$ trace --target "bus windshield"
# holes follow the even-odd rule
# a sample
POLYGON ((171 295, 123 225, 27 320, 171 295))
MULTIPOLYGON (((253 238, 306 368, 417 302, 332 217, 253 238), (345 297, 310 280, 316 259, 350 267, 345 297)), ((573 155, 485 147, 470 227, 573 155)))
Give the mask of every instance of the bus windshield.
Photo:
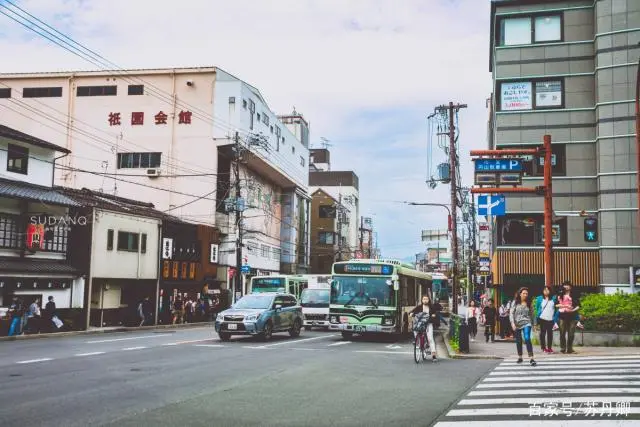
POLYGON ((252 292, 277 292, 279 288, 285 288, 285 278, 279 277, 281 278, 253 278, 251 284, 252 282, 252 292))
POLYGON ((318 308, 329 307, 330 297, 330 293, 328 289, 306 289, 302 291, 301 300, 301 307, 309 307, 318 308))
POLYGON ((393 286, 386 284, 390 277, 335 276, 334 276, 331 291, 331 296, 330 300, 331 304, 354 305, 381 306, 395 306, 395 295, 393 286))

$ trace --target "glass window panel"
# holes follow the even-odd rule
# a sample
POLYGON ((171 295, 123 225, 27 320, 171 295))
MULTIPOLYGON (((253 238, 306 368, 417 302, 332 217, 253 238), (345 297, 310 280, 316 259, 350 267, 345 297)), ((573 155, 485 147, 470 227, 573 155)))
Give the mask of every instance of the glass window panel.
POLYGON ((506 19, 502 20, 502 45, 512 45, 531 44, 531 18, 527 17, 528 18, 520 18, 506 19))
POLYGON ((561 20, 560 16, 545 16, 541 17, 537 17, 534 19, 535 23, 535 42, 557 41, 561 41, 561 20))

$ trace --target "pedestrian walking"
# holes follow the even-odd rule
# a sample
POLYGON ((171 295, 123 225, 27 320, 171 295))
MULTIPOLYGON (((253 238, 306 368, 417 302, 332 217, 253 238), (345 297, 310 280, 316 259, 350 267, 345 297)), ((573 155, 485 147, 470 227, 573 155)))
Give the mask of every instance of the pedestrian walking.
POLYGON ((45 325, 45 332, 53 332, 55 327, 53 317, 56 316, 56 305, 54 301, 54 296, 48 296, 48 301, 45 307, 43 315, 43 322, 45 325))
POLYGON ((483 308, 482 313, 482 317, 485 328, 484 334, 487 342, 491 339, 492 344, 495 340, 495 330, 496 314, 496 310, 491 300, 487 300, 487 305, 483 308))
POLYGON ((182 324, 184 321, 184 306, 182 298, 179 294, 174 302, 174 311, 173 324, 177 324, 175 323, 182 324))
POLYGON ((565 281, 563 284, 563 293, 558 300, 557 306, 559 310, 560 332, 560 344, 562 353, 572 354, 576 353, 573 349, 573 345, 577 321, 578 311, 580 307, 578 297, 572 293, 572 287, 571 282, 565 281))
POLYGON ((41 315, 40 303, 40 299, 36 298, 32 303, 29 308, 27 317, 28 319, 26 324, 26 328, 29 333, 35 334, 40 333, 41 315))
POLYGON ((13 336, 20 335, 22 330, 22 324, 24 313, 24 308, 22 300, 18 297, 14 296, 11 304, 9 309, 9 313, 11 320, 8 336, 13 336))
POLYGON ((524 340, 530 360, 530 366, 537 366, 534 359, 533 348, 531 338, 532 322, 533 316, 531 304, 529 300, 529 292, 528 288, 524 287, 519 289, 516 295, 515 302, 511 308, 510 313, 510 321, 515 334, 518 357, 517 364, 523 363, 523 350, 522 341, 524 340))
POLYGON ((467 323, 469 327, 469 332, 471 339, 471 341, 475 341, 475 338, 477 334, 478 324, 478 319, 480 312, 476 306, 474 299, 469 302, 469 306, 466 313, 467 323))
POLYGON ((500 333, 501 339, 504 339, 510 335, 509 330, 510 326, 509 313, 509 306, 507 301, 503 301, 503 302, 499 308, 500 333))
POLYGON ((540 344, 543 352, 548 353, 553 353, 552 344, 553 346, 553 327, 557 301, 556 297, 551 295, 551 291, 549 287, 544 287, 541 295, 536 298, 534 306, 534 310, 536 315, 535 320, 540 329, 539 336, 540 344))

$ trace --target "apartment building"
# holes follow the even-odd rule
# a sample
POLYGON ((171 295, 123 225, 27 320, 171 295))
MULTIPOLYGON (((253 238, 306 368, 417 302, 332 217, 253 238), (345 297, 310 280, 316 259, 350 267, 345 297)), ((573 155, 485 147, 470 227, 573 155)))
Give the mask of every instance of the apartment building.
MULTIPOLYGON (((492 73, 494 93, 492 98, 489 142, 498 149, 527 148, 541 144, 545 134, 550 134, 553 142, 554 271, 556 284, 568 279, 585 291, 613 292, 617 289, 629 290, 629 266, 640 266, 640 244, 636 222, 638 203, 635 184, 637 173, 634 120, 634 99, 637 63, 640 52, 640 2, 636 0, 561 1, 557 0, 494 0, 491 4, 491 42, 489 68, 492 73)), ((519 285, 540 288, 544 282, 543 253, 543 202, 541 197, 532 195, 507 195, 507 215, 495 218, 494 247, 492 265, 494 283, 511 296, 519 285)), ((543 159, 528 158, 523 186, 531 187, 542 185, 543 159)))

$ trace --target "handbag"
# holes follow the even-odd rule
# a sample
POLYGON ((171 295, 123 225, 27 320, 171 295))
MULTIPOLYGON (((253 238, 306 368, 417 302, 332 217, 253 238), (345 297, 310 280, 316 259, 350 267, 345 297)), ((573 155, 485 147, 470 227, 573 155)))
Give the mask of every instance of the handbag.
POLYGON ((63 326, 63 322, 56 316, 55 315, 52 317, 52 321, 56 327, 57 328, 59 329, 60 328, 63 326))

